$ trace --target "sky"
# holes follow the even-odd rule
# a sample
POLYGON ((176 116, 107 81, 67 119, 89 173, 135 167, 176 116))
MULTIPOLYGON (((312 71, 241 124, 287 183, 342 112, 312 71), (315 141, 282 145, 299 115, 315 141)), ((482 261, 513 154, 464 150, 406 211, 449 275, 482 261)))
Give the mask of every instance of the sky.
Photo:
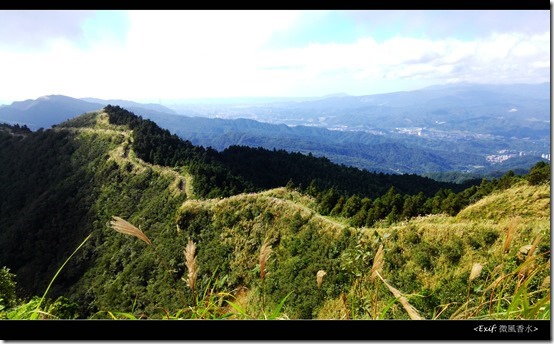
POLYGON ((315 97, 338 93, 364 95, 417 89, 431 85, 460 82, 481 83, 537 83, 550 81, 550 10, 243 10, 37 10, 0 10, 0 103, 31 99, 46 95, 59 94, 77 98, 88 97, 132 100, 141 102, 170 103, 180 99, 250 97, 315 97))

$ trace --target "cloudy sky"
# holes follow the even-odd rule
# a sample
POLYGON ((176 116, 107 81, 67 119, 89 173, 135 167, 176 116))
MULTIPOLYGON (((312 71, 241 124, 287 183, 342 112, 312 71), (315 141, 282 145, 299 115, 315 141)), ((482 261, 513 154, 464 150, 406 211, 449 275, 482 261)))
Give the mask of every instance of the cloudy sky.
POLYGON ((0 10, 0 102, 7 103, 51 94, 141 101, 170 102, 175 99, 274 96, 321 96, 334 93, 361 95, 415 89, 434 84, 457 82, 498 83, 534 83, 550 81, 550 15, 549 10, 328 10, 222 10, 50 11, 28 11, 0 10))

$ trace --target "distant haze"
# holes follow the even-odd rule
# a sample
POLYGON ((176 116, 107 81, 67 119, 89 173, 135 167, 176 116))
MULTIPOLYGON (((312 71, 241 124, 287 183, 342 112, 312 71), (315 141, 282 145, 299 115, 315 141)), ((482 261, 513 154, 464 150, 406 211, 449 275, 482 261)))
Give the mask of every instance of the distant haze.
POLYGON ((56 93, 78 98, 122 99, 166 105, 181 99, 251 97, 319 97, 331 94, 344 93, 355 96, 418 89, 429 85, 462 82, 497 84, 547 82, 550 78, 550 9, 540 10, 298 10, 216 10, 54 11, 0 10, 0 76, 0 105, 56 93))
POLYGON ((430 173, 452 171, 486 173, 501 170, 528 168, 539 160, 550 161, 550 83, 532 84, 481 84, 460 83, 445 85, 434 85, 419 90, 361 96, 338 94, 315 98, 249 98, 194 100, 170 108, 157 104, 145 104, 121 99, 73 98, 61 95, 43 96, 33 100, 18 101, 0 108, 0 123, 27 125, 31 130, 47 128, 84 113, 101 109, 107 104, 118 105, 135 114, 154 121, 162 127, 196 145, 222 150, 233 145, 279 149, 327 157, 336 163, 389 173, 430 173))

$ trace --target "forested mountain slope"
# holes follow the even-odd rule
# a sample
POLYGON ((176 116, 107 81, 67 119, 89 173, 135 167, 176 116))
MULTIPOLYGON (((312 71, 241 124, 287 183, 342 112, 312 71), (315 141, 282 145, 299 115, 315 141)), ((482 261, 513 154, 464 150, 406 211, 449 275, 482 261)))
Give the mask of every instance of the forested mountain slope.
MULTIPOLYGON (((471 269, 465 260, 475 256, 492 269, 498 262, 505 226, 516 228, 506 270, 514 269, 518 245, 534 244, 533 237, 542 236, 535 246, 540 267, 549 251, 549 165, 539 163, 525 178, 509 174, 500 179, 465 186, 435 182, 415 175, 395 176, 371 173, 332 164, 328 160, 282 152, 236 147, 222 153, 196 146, 119 107, 106 106, 103 111, 85 114, 47 130, 32 132, 19 127, 3 126, 0 132, 0 266, 7 266, 15 275, 21 300, 43 293, 55 273, 87 235, 93 235, 63 269, 48 294, 51 299, 66 295, 75 312, 63 317, 108 318, 108 312, 124 312, 140 318, 199 317, 199 301, 217 295, 217 305, 205 317, 220 317, 231 312, 236 317, 263 318, 285 300, 281 315, 290 318, 343 318, 343 314, 333 313, 337 302, 344 304, 349 318, 375 318, 379 309, 382 318, 406 318, 401 305, 386 311, 381 307, 394 301, 381 284, 365 280, 375 264, 379 244, 383 244, 384 264, 379 270, 391 284, 407 293, 423 293, 424 297, 413 302, 425 318, 433 318, 445 303, 464 303, 468 285, 460 285, 471 269), (126 220, 149 238, 148 242, 113 231, 114 215, 126 220), (191 240, 196 246, 195 288, 191 288, 189 256, 183 251, 191 240), (515 195, 533 195, 537 203, 516 202, 511 214, 502 213, 499 205, 509 204, 515 195), (326 272, 324 283, 318 287, 315 276, 320 269, 326 272), (437 282, 455 276, 460 283, 446 286, 437 282), (461 199, 484 203, 468 207, 461 199), (380 308, 370 308, 369 302, 378 302, 380 308), (430 217, 417 217, 421 214, 436 214, 430 217)), ((536 277, 544 278, 550 269, 541 269, 536 277)), ((545 290, 533 284, 539 298, 545 290)), ((18 302, 4 300, 9 310, 18 302)), ((491 271, 483 277, 485 282, 497 272, 491 271)), ((471 291, 471 299, 480 297, 479 291, 471 291)), ((456 315, 445 309, 442 318, 456 315)))

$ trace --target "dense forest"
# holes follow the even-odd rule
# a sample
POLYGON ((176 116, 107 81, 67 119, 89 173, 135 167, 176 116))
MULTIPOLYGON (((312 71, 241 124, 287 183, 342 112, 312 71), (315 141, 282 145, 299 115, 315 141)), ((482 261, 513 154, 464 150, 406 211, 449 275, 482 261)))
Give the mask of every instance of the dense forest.
POLYGON ((138 157, 149 163, 165 166, 188 166, 190 172, 195 177, 194 188, 199 197, 223 197, 243 192, 259 191, 285 185, 289 182, 307 187, 313 181, 318 188, 335 188, 348 195, 357 194, 370 197, 374 197, 384 194, 393 184, 400 192, 412 194, 423 192, 427 195, 432 195, 441 188, 457 190, 461 190, 468 186, 451 183, 441 183, 428 178, 415 175, 399 175, 378 174, 352 167, 334 164, 327 158, 288 152, 281 150, 271 150, 241 146, 231 146, 220 153, 212 149, 194 146, 188 141, 181 140, 178 136, 157 126, 153 121, 145 119, 117 106, 108 106, 104 109, 109 115, 110 123, 117 125, 128 125, 133 132, 133 147, 138 157))
POLYGON ((443 319, 481 317, 497 318, 519 309, 513 296, 525 288, 528 293, 526 310, 533 308, 534 312, 520 312, 518 317, 549 318, 549 287, 543 283, 549 275, 550 243, 550 165, 541 161, 525 174, 506 173, 498 178, 474 180, 461 184, 441 182, 417 175, 388 175, 335 164, 328 159, 278 150, 232 146, 221 152, 191 144, 157 125, 118 106, 107 105, 101 112, 87 113, 46 130, 32 132, 24 127, 4 125, 0 126, 0 268, 0 318, 26 317, 40 306, 47 318, 147 318, 152 319, 227 318, 352 319, 443 319), (49 291, 44 302, 36 296, 49 291))

